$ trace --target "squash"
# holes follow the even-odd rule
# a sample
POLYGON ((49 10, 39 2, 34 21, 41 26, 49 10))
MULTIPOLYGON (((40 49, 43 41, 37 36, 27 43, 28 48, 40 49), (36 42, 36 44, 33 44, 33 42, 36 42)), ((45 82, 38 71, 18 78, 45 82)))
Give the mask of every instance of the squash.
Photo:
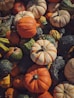
POLYGON ((73 75, 74 71, 74 58, 71 58, 67 63, 64 70, 65 78, 66 76, 67 80, 71 82, 72 83, 74 83, 74 73, 73 75))
POLYGON ((50 75, 50 74, 47 69, 43 66, 39 66, 35 64, 33 66, 29 68, 27 72, 24 76, 23 81, 24 87, 26 87, 30 92, 37 93, 42 93, 48 90, 51 85, 52 81, 50 75))
POLYGON ((24 17, 30 16, 30 17, 34 18, 34 14, 33 16, 32 12, 28 11, 22 11, 18 12, 15 16, 14 21, 15 24, 21 19, 24 17))
POLYGON ((54 98, 74 98, 74 85, 67 83, 60 83, 62 84, 58 84, 54 89, 54 95, 53 93, 54 98))
POLYGON ((0 59, 0 77, 1 79, 6 76, 10 73, 13 67, 13 65, 10 61, 6 59, 2 59, 1 61, 0 59))
POLYGON ((50 93, 46 91, 46 92, 43 93, 38 96, 38 98, 53 98, 53 97, 50 93))
POLYGON ((6 57, 12 60, 16 60, 14 61, 18 60, 21 60, 23 56, 23 52, 22 52, 21 48, 15 47, 10 47, 8 53, 7 51, 6 57))
POLYGON ((70 21, 70 15, 68 11, 64 10, 59 10, 55 12, 54 12, 50 18, 50 22, 54 27, 58 27, 58 28, 66 26, 70 21))
POLYGON ((48 0, 48 2, 53 3, 57 3, 61 1, 62 0, 48 0))
POLYGON ((72 0, 62 0, 62 2, 60 4, 60 9, 65 10, 66 10, 72 15, 70 16, 74 15, 74 4, 70 1, 72 0))
POLYGON ((17 98, 18 92, 13 88, 8 88, 5 92, 5 98, 17 98))
POLYGON ((29 95, 25 94, 19 94, 17 98, 30 98, 29 95))
POLYGON ((36 22, 34 18, 30 17, 23 17, 23 18, 19 20, 16 26, 17 26, 17 30, 19 35, 20 35, 21 38, 30 38, 36 35, 36 22))
POLYGON ((0 11, 9 11, 12 7, 13 9, 13 5, 15 1, 15 0, 1 0, 0 3, 0 11))
POLYGON ((50 41, 41 39, 42 40, 37 40, 32 47, 31 51, 30 56, 34 63, 35 62, 37 64, 42 65, 46 65, 53 62, 56 58, 57 54, 57 51, 55 47, 50 41))
POLYGON ((47 9, 46 1, 44 0, 32 0, 28 2, 27 6, 27 10, 32 12, 36 19, 40 18, 43 14, 44 15, 47 9))
POLYGON ((19 2, 15 2, 13 6, 13 13, 16 14, 21 11, 25 11, 25 7, 23 3, 18 1, 19 2))

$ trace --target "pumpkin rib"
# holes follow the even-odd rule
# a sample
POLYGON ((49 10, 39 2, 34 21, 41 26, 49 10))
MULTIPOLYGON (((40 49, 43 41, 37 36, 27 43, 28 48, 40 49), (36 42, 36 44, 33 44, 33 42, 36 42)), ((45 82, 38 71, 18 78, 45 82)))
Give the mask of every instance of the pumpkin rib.
POLYGON ((53 61, 54 61, 52 56, 47 50, 47 52, 51 58, 53 63, 53 61))

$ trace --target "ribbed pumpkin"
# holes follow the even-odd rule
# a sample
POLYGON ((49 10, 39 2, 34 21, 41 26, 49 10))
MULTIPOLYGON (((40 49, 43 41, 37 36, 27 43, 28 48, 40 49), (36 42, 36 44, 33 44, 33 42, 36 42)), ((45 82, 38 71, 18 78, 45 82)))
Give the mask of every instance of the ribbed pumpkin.
POLYGON ((44 0, 32 0, 28 2, 27 6, 27 10, 32 12, 34 14, 35 18, 40 18, 40 16, 44 15, 47 9, 46 1, 44 0))
POLYGON ((16 0, 0 0, 0 10, 3 11, 8 11, 12 8, 15 1, 16 0))
POLYGON ((55 47, 51 42, 47 40, 44 40, 40 39, 42 40, 37 40, 32 47, 30 55, 31 59, 36 63, 40 65, 46 65, 53 62, 55 59, 57 55, 57 51, 55 47))
POLYGON ((34 18, 30 17, 24 17, 18 21, 17 26, 17 30, 19 34, 21 37, 22 38, 30 38, 36 35, 36 22, 34 18))
POLYGON ((15 15, 14 23, 16 24, 21 18, 29 16, 33 18, 34 18, 34 14, 33 16, 32 12, 28 11, 19 11, 21 12, 17 12, 19 13, 15 15))
POLYGON ((51 85, 52 81, 49 73, 47 69, 43 66, 39 66, 35 64, 36 65, 34 65, 28 69, 28 70, 24 77, 23 81, 24 87, 26 87, 30 92, 37 93, 42 93, 48 90, 51 85))
POLYGON ((64 71, 65 76, 68 80, 69 81, 72 83, 74 83, 74 58, 73 58, 69 60, 66 65, 64 71))
POLYGON ((50 18, 50 22, 53 26, 58 27, 63 27, 67 25, 69 23, 70 19, 70 15, 68 11, 64 10, 60 10, 55 12, 54 12, 50 18))
POLYGON ((63 84, 58 84, 54 89, 54 95, 53 93, 54 97, 55 98, 74 98, 74 85, 67 83, 61 83, 63 84))

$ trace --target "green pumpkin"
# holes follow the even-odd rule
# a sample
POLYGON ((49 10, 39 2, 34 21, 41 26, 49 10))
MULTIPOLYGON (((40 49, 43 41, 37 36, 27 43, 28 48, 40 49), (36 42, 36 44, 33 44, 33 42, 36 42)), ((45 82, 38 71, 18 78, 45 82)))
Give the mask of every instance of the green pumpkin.
POLYGON ((17 98, 31 98, 29 96, 24 94, 20 94, 20 96, 19 94, 17 98))
POLYGON ((5 59, 1 60, 0 61, 0 77, 1 79, 6 76, 10 73, 13 67, 13 65, 9 60, 5 59))
POLYGON ((74 4, 70 1, 72 0, 62 0, 62 2, 60 4, 60 9, 61 9, 69 11, 70 14, 73 15, 74 15, 74 4))

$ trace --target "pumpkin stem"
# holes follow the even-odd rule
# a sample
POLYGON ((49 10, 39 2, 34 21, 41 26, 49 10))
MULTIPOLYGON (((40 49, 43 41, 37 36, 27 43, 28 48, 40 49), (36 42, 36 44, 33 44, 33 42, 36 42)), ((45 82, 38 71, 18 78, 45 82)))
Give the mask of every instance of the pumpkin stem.
POLYGON ((41 45, 41 49, 36 52, 37 53, 45 50, 46 49, 42 46, 41 45))
POLYGON ((38 75, 37 74, 33 76, 33 79, 37 80, 38 79, 38 75))

